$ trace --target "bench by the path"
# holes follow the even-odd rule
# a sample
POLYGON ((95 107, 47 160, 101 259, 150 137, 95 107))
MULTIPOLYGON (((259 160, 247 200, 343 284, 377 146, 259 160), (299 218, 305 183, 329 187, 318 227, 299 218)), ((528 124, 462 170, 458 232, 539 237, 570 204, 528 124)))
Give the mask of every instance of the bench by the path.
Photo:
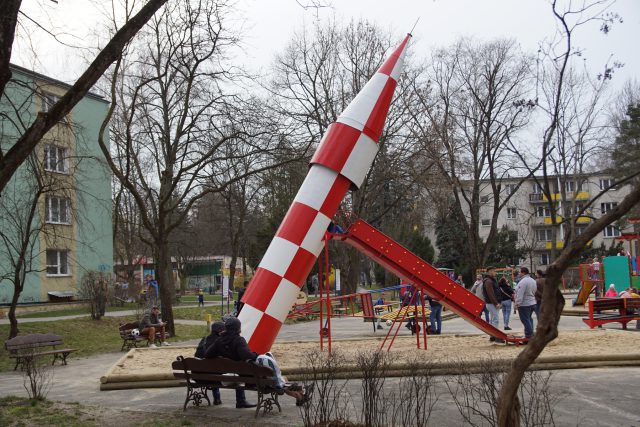
POLYGON ((592 329, 607 323, 621 323, 624 330, 627 329, 627 324, 634 320, 640 320, 640 298, 605 298, 589 301, 589 316, 582 320, 592 329))
POLYGON ((63 345, 62 337, 54 334, 44 334, 37 333, 33 334, 18 336, 5 341, 5 348, 9 353, 9 357, 16 359, 15 371, 20 366, 25 367, 37 357, 51 355, 53 355, 52 366, 59 358, 64 366, 67 364, 67 356, 71 353, 76 351, 76 349, 66 348, 56 348, 63 345), (45 349, 50 347, 52 349, 45 349))

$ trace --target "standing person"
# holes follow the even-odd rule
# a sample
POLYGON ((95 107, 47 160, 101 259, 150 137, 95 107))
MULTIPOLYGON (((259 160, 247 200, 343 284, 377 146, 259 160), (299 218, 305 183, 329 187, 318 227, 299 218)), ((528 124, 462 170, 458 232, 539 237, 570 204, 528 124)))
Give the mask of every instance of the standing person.
POLYGON ((535 278, 536 285, 536 290, 535 294, 536 304, 534 311, 536 315, 536 319, 539 323, 540 317, 540 310, 545 280, 545 273, 541 270, 536 270, 536 280, 535 278))
POLYGON ((500 301, 502 306, 502 310, 504 323, 504 330, 512 330, 509 326, 510 315, 511 311, 514 291, 511 285, 510 285, 505 277, 503 277, 499 280, 500 294, 500 301))
POLYGON ((204 306, 204 292, 202 289, 198 289, 198 307, 202 306, 203 308, 204 306))
POLYGON ((248 286, 248 281, 245 280, 243 283, 243 287, 241 287, 238 291, 238 296, 236 304, 236 316, 238 316, 239 315, 241 310, 244 305, 243 301, 242 303, 242 298, 246 290, 247 284, 248 286))
POLYGON ((591 271, 592 275, 591 279, 595 282, 596 293, 596 298, 600 298, 601 292, 604 293, 604 282, 601 289, 600 282, 599 284, 600 278, 600 263, 598 257, 594 257, 591 266, 591 271))
POLYGON ((456 282, 464 288, 466 288, 466 286, 463 280, 463 276, 461 274, 457 276, 456 282))
POLYGON ((535 280, 529 276, 529 271, 527 267, 521 267, 519 272, 520 280, 516 292, 516 304, 520 319, 524 326, 525 338, 531 338, 534 333, 534 328, 532 316, 536 304, 535 293, 537 288, 535 280))
POLYGON ((437 335, 441 334, 442 318, 442 304, 435 300, 430 296, 426 296, 429 303, 430 309, 430 314, 429 318, 433 334, 437 334, 437 335))
MULTIPOLYGON (((219 338, 222 332, 224 332, 225 327, 223 321, 216 321, 211 326, 211 331, 210 335, 202 338, 197 348, 195 353, 195 357, 200 358, 205 358, 205 354, 207 349, 212 346, 215 341, 219 338)), ((219 388, 213 386, 212 391, 214 401, 214 405, 219 405, 222 403, 219 388)))
POLYGON ((160 320, 160 310, 158 306, 153 306, 150 311, 146 312, 140 322, 139 326, 141 334, 147 334, 148 340, 148 346, 151 348, 156 348, 155 341, 157 329, 160 333, 161 341, 161 345, 166 346, 171 345, 165 341, 165 323, 160 320))
POLYGON ((615 288, 615 286, 614 284, 610 284, 609 288, 605 294, 605 297, 608 298, 614 298, 618 297, 618 293, 615 288))
MULTIPOLYGON (((487 274, 484 278, 483 283, 483 287, 484 299, 486 303, 486 307, 489 311, 490 315, 490 322, 495 328, 499 328, 499 311, 502 306, 498 299, 498 295, 500 295, 500 290, 496 278, 497 273, 495 267, 491 266, 487 268, 487 274)), ((489 341, 493 342, 504 343, 503 339, 491 336, 489 341)))
MULTIPOLYGON (((477 273, 476 280, 469 291, 474 294, 484 302, 484 295, 482 291, 483 287, 483 282, 482 275, 478 274, 477 273)), ((485 304, 483 308, 483 314, 485 315, 485 319, 488 323, 490 321, 490 317, 489 312, 485 304)))

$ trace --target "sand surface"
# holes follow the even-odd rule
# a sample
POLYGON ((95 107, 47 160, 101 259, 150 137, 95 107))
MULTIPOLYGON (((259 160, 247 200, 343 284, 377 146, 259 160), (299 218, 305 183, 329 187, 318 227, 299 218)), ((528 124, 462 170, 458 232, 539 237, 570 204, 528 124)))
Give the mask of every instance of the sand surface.
MULTIPOLYGON (((524 348, 516 345, 499 345, 490 343, 486 335, 476 336, 428 336, 428 350, 417 350, 415 338, 405 337, 396 339, 391 350, 393 364, 401 365, 418 357, 433 362, 445 362, 453 359, 467 361, 478 360, 487 358, 509 360, 515 357, 524 348)), ((640 355, 640 334, 633 331, 609 330, 570 331, 562 332, 557 339, 547 345, 540 358, 558 356, 562 357, 573 356, 627 355, 637 359, 640 355)), ((136 349, 125 356, 108 374, 108 382, 126 379, 131 376, 153 379, 172 379, 171 363, 178 355, 192 356, 196 347, 168 347, 155 349, 136 349)), ((272 350, 284 374, 297 371, 304 367, 306 361, 305 354, 319 350, 319 342, 299 342, 277 343, 273 346, 272 350)), ((351 364, 359 352, 376 350, 381 346, 382 339, 333 341, 332 350, 341 352, 347 359, 347 363, 351 364)))

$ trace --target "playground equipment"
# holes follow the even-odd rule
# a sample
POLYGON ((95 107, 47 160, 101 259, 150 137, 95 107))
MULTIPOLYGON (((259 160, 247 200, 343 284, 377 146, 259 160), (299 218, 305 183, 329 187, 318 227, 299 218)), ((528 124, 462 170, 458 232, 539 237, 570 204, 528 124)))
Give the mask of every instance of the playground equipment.
MULTIPOLYGON (((312 158, 309 172, 258 267, 250 284, 242 299, 244 306, 239 316, 243 326, 242 334, 253 351, 263 353, 269 350, 290 310, 301 287, 322 250, 326 231, 348 189, 357 188, 362 184, 378 150, 377 142, 381 134, 394 91, 403 66, 403 60, 411 34, 408 34, 400 45, 383 64, 362 90, 328 129, 312 158)), ((408 280, 458 314, 492 336, 516 342, 521 338, 511 337, 478 318, 484 303, 419 258, 360 220, 345 234, 333 234, 366 254, 400 277, 408 280)), ((330 331, 331 302, 327 300, 327 326, 330 331)), ((325 258, 325 267, 319 270, 327 275, 329 261, 325 258)))

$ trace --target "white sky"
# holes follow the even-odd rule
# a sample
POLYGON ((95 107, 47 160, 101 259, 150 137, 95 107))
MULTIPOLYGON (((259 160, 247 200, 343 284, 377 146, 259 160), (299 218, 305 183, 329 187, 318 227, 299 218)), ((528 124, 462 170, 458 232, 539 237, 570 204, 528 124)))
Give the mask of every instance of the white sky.
MULTIPOLYGON (((363 18, 390 29, 398 35, 398 42, 420 18, 414 32, 414 53, 417 58, 427 58, 430 48, 448 45, 460 36, 469 35, 484 39, 499 37, 513 37, 526 49, 535 52, 540 41, 555 35, 555 23, 552 17, 549 2, 544 0, 391 0, 333 0, 331 9, 305 10, 294 0, 238 0, 238 20, 244 20, 244 56, 236 59, 254 70, 268 67, 275 53, 282 49, 295 31, 318 19, 336 18, 345 22, 354 19, 363 18)), ((575 44, 584 49, 587 63, 594 75, 600 71, 611 55, 618 61, 626 65, 614 75, 615 86, 621 85, 626 80, 640 75, 640 62, 637 45, 640 40, 640 0, 618 0, 609 10, 620 13, 625 23, 615 25, 610 34, 605 36, 598 30, 599 24, 593 23, 580 29, 576 35, 575 44)), ((59 0, 57 5, 47 0, 24 0, 22 10, 53 31, 70 33, 76 37, 60 36, 70 44, 84 46, 94 45, 104 21, 102 12, 110 7, 110 0, 59 0)), ((11 61, 64 81, 70 81, 80 74, 89 52, 62 46, 38 29, 32 34, 30 45, 25 42, 23 30, 11 61), (38 58, 34 61, 31 51, 36 51, 38 58)), ((298 0, 304 4, 310 0, 298 0)))

